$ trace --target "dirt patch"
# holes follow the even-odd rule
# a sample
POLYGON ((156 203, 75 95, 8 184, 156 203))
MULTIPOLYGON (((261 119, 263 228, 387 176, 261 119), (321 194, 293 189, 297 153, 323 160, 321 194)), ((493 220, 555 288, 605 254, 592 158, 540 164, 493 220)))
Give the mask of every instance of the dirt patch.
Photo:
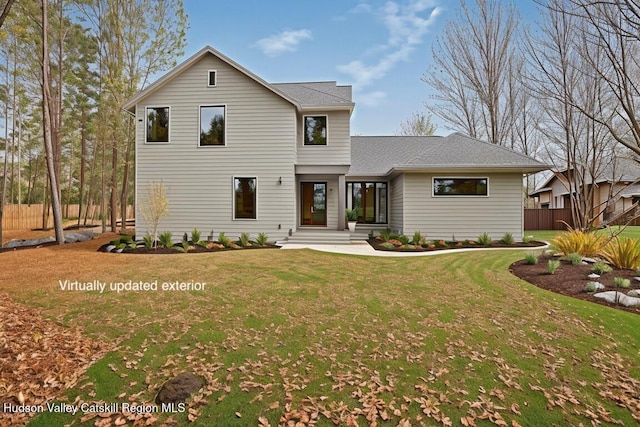
MULTIPOLYGON (((604 305, 633 313, 640 314, 640 307, 627 307, 611 304, 603 300, 594 297, 592 292, 586 292, 585 285, 592 280, 587 277, 591 272, 591 265, 572 265, 569 261, 561 260, 561 265, 554 275, 548 273, 547 267, 548 261, 554 257, 545 255, 538 258, 538 263, 534 265, 527 264, 525 260, 518 261, 510 266, 510 271, 519 278, 544 289, 571 297, 604 305)), ((599 278, 594 280, 603 284, 607 288, 601 291, 620 291, 626 294, 630 289, 640 289, 640 283, 634 278, 638 275, 632 270, 625 270, 615 269, 611 272, 604 274, 599 278), (615 277, 629 278, 631 284, 630 288, 622 289, 615 286, 613 282, 615 277)))
MULTIPOLYGON (((7 404, 18 406, 22 404, 32 406, 43 405, 53 399, 61 397, 65 390, 73 386, 90 365, 102 357, 112 346, 103 342, 93 341, 82 336, 80 330, 65 328, 41 317, 37 310, 16 303, 6 294, 0 294, 0 371, 3 375, 0 379, 0 408, 7 404)), ((17 410, 13 412, 0 411, 0 426, 24 425, 30 417, 37 414, 33 411, 21 412, 17 410)))

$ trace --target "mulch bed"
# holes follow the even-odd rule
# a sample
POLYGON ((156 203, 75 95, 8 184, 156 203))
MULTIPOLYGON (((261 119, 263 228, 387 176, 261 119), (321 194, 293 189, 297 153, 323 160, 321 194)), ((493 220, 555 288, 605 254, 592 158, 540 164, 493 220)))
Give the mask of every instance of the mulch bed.
MULTIPOLYGON (((518 261, 510 266, 510 271, 519 278, 541 288, 564 295, 634 313, 640 314, 640 307, 628 307, 612 304, 594 297, 592 293, 585 291, 586 284, 592 280, 587 277, 591 272, 591 265, 572 265, 569 261, 561 260, 561 265, 553 276, 547 272, 547 264, 549 260, 558 258, 548 255, 541 255, 536 265, 528 265, 525 260, 518 261)), ((603 284, 607 288, 598 292, 611 291, 617 291, 625 293, 632 289, 640 289, 640 282, 634 279, 637 275, 634 270, 625 270, 615 269, 611 272, 604 274, 598 279, 593 280, 603 284), (630 288, 622 289, 614 286, 613 281, 616 276, 629 279, 631 283, 630 288)))
POLYGON ((533 241, 527 243, 521 242, 515 242, 510 245, 504 244, 497 241, 487 245, 481 245, 476 243, 454 242, 439 241, 434 243, 433 247, 425 246, 405 245, 407 246, 397 246, 393 248, 388 248, 381 246, 385 242, 377 238, 369 239, 366 241, 376 250, 384 251, 407 252, 428 252, 452 249, 477 248, 477 249, 496 248, 532 248, 544 246, 547 244, 545 242, 533 241))
MULTIPOLYGON (((208 248, 197 246, 190 247, 187 254, 196 253, 220 252, 227 251, 249 250, 270 249, 278 249, 281 247, 273 244, 266 244, 262 246, 256 246, 233 248, 208 248)), ((143 247, 131 248, 127 248, 119 253, 127 254, 182 254, 186 253, 178 249, 175 246, 170 248, 163 247, 159 247, 155 249, 150 249, 143 247)), ((98 251, 103 252, 107 252, 106 249, 111 243, 100 246, 98 251)), ((114 251, 110 253, 118 253, 114 251)))

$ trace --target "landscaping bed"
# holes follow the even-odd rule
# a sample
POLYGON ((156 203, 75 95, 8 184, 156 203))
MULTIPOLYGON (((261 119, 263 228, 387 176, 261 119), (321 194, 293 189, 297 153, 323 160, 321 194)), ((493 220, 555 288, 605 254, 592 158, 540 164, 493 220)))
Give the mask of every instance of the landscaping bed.
POLYGON ((249 233, 242 233, 239 239, 234 241, 224 235, 224 233, 220 233, 217 240, 213 240, 212 235, 206 240, 200 240, 201 235, 195 228, 190 240, 186 232, 181 242, 174 243, 171 234, 167 232, 160 235, 159 240, 155 241, 148 235, 142 240, 134 240, 132 236, 128 235, 122 235, 121 237, 101 246, 98 250, 99 252, 118 253, 151 254, 201 253, 235 250, 256 249, 279 249, 280 247, 267 241, 268 237, 265 233, 259 233, 256 239, 250 239, 249 233))
POLYGON ((591 264, 582 264, 574 265, 566 260, 560 260, 560 266, 553 275, 548 272, 548 262, 559 258, 552 255, 539 255, 537 264, 529 265, 526 260, 517 261, 510 266, 510 271, 519 278, 544 289, 575 298, 608 306, 633 313, 640 314, 640 307, 627 307, 610 303, 604 300, 594 297, 595 292, 589 292, 585 289, 589 281, 596 280, 606 287, 601 291, 616 291, 626 293, 633 289, 640 290, 640 282, 634 278, 639 275, 635 270, 621 269, 614 269, 610 272, 603 274, 597 279, 588 278, 592 268, 591 264), (614 277, 619 277, 630 281, 630 287, 623 289, 614 285, 614 277))
POLYGON ((479 248, 477 249, 490 248, 534 248, 547 245, 544 242, 536 241, 504 243, 500 241, 493 241, 482 244, 472 240, 456 241, 446 241, 442 240, 436 241, 423 242, 419 244, 414 244, 411 242, 404 244, 401 240, 393 239, 385 240, 379 236, 366 241, 376 250, 384 251, 407 252, 423 252, 438 251, 452 249, 479 248))

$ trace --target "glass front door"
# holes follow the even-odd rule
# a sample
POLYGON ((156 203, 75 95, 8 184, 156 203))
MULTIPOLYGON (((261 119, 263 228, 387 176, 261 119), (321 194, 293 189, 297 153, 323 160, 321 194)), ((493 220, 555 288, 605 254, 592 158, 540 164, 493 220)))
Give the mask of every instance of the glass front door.
POLYGON ((315 183, 303 182, 301 185, 301 198, 302 202, 301 217, 301 225, 322 226, 326 226, 327 222, 326 203, 327 183, 315 183))

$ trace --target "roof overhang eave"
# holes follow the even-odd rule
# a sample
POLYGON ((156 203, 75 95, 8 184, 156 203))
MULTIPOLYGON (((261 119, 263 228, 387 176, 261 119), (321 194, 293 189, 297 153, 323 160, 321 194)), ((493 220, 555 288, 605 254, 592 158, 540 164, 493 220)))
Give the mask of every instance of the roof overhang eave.
POLYGON ((545 165, 522 165, 518 166, 502 165, 440 165, 418 166, 412 166, 395 166, 386 174, 401 173, 429 173, 434 172, 439 173, 444 172, 467 173, 519 173, 526 174, 540 172, 549 168, 545 165))
POLYGON ((325 104, 321 105, 309 104, 304 104, 300 105, 299 109, 302 113, 310 111, 316 112, 319 111, 342 111, 347 110, 351 113, 355 107, 355 103, 342 103, 338 104, 325 104))

